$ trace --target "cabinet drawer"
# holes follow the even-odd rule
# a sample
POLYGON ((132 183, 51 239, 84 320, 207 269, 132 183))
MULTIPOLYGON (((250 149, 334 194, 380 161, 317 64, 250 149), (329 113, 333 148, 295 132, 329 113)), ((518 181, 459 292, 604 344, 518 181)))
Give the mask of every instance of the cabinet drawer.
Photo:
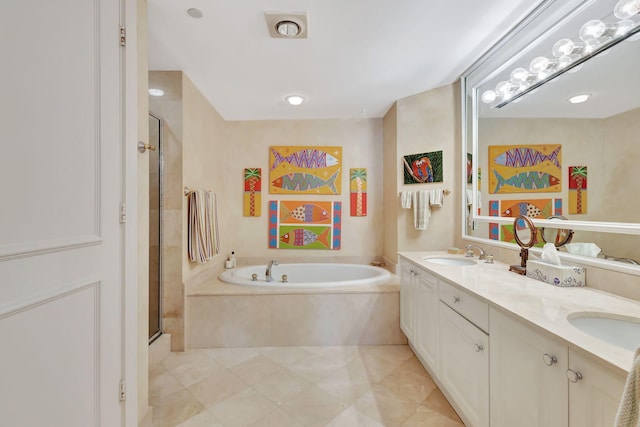
POLYGON ((454 310, 484 331, 488 333, 489 319, 489 308, 488 303, 480 299, 461 289, 443 281, 440 281, 440 300, 454 310))

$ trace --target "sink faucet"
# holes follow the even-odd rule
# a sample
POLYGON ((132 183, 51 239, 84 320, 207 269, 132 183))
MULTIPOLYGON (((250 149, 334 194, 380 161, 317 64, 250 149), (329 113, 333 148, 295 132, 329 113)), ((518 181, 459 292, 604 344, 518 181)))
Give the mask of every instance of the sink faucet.
POLYGON ((631 264, 636 265, 640 265, 640 263, 635 260, 631 258, 614 258, 615 261, 625 262, 631 264))
POLYGON ((272 260, 268 262, 266 269, 266 281, 268 282, 272 282, 273 280, 271 273, 272 266, 277 265, 278 265, 278 262, 276 260, 272 260))
POLYGON ((473 248, 476 248, 480 250, 479 259, 481 260, 485 260, 486 258, 486 254, 483 248, 480 247, 476 245, 470 244, 465 247, 466 251, 466 257, 473 257, 473 248))

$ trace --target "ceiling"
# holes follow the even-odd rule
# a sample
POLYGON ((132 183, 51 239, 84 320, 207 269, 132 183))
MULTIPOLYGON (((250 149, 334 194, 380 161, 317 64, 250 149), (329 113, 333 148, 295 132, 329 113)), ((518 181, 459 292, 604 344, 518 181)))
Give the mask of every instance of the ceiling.
POLYGON ((477 59, 540 1, 524 0, 343 0, 148 0, 149 30, 149 70, 183 70, 226 120, 361 118, 383 117, 395 100, 454 82, 477 59), (308 19, 308 39, 273 39, 269 35, 264 12, 306 12, 308 19), (307 99, 303 105, 294 107, 285 103, 284 96, 298 93, 307 99), (187 14, 188 8, 198 8, 204 15, 197 20, 187 14))

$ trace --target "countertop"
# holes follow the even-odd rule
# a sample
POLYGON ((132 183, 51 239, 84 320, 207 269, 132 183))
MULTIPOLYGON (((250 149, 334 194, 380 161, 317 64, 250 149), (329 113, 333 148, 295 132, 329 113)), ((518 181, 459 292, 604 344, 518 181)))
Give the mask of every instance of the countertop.
POLYGON ((572 313, 580 312, 613 314, 618 316, 640 318, 640 302, 628 299, 587 287, 559 287, 509 272, 507 264, 497 262, 489 264, 474 257, 476 264, 469 266, 451 266, 432 263, 423 259, 427 257, 439 257, 464 258, 464 256, 432 251, 405 251, 397 253, 400 257, 428 270, 437 276, 485 300, 491 305, 544 330, 567 343, 569 347, 579 348, 625 374, 631 369, 634 353, 618 347, 586 334, 569 323, 567 316, 572 313))

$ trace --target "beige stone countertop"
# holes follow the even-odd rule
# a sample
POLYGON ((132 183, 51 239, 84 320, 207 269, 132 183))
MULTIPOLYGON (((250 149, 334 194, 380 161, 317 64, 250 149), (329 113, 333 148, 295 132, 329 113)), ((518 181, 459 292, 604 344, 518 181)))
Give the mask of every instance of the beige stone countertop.
POLYGON ((391 273, 391 279, 386 283, 374 285, 363 285, 345 286, 337 287, 331 286, 296 288, 291 286, 284 286, 278 282, 273 282, 269 285, 239 285, 226 283, 216 278, 201 281, 195 284, 187 290, 187 297, 200 296, 261 295, 324 294, 342 294, 365 293, 390 293, 399 292, 399 277, 391 273))
POLYGON ((507 264, 497 262, 489 264, 474 257, 476 264, 469 266, 451 266, 432 263, 423 259, 430 257, 464 258, 464 255, 454 255, 443 252, 419 251, 397 252, 400 257, 428 270, 437 276, 472 293, 485 300, 490 304, 548 332, 566 342, 569 346, 583 350, 626 374, 632 366, 633 352, 617 347, 586 334, 569 323, 567 316, 579 312, 612 314, 616 316, 640 318, 640 302, 628 299, 587 287, 559 287, 509 272, 507 264))

